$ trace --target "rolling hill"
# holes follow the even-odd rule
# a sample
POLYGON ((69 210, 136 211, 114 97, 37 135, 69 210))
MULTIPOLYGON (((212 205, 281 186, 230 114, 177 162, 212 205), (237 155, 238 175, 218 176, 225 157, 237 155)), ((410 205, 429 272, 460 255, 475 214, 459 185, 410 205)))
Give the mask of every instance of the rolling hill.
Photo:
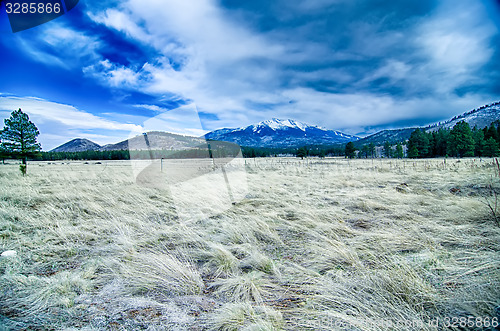
MULTIPOLYGON (((205 139, 191 136, 188 136, 158 131, 147 132, 149 149, 155 150, 183 150, 196 147, 206 143, 205 139)), ((141 150, 148 149, 146 145, 144 135, 139 135, 129 139, 113 144, 104 145, 101 149, 102 151, 121 150, 141 150)))
POLYGON ((376 145, 382 145, 387 141, 393 144, 399 142, 403 142, 409 138, 411 134, 417 127, 413 127, 411 128, 395 129, 383 130, 371 135, 370 135, 355 142, 355 145, 362 145, 370 143, 374 143, 376 145))
MULTIPOLYGON (((467 122, 471 128, 475 126, 479 128, 483 128, 490 125, 492 123, 500 120, 500 102, 495 102, 490 104, 482 106, 473 110, 454 117, 450 120, 425 127, 421 127, 419 128, 425 131, 436 131, 441 128, 450 129, 454 127, 458 122, 463 121, 467 122)), ((363 138, 356 142, 356 144, 361 145, 369 143, 372 143, 380 145, 387 141, 392 142, 390 143, 402 142, 408 139, 412 132, 418 127, 408 128, 387 130, 383 130, 363 138)))
POLYGON ((471 128, 475 126, 479 128, 483 128, 500 119, 500 102, 495 102, 488 105, 483 106, 455 117, 450 120, 424 128, 428 131, 435 131, 441 128, 453 128, 454 125, 461 121, 467 122, 471 128))
MULTIPOLYGON (((99 151, 130 150, 143 150, 148 149, 143 135, 139 135, 114 144, 108 144, 104 146, 101 146, 87 139, 74 139, 51 150, 51 152, 78 152, 90 150, 99 151)), ((156 150, 183 150, 198 147, 201 145, 206 145, 206 140, 202 138, 180 135, 166 132, 154 131, 147 133, 149 149, 156 150)))
POLYGON ((87 139, 77 138, 76 138, 57 147, 51 150, 51 152, 79 152, 91 150, 95 150, 96 151, 101 149, 101 146, 87 139))

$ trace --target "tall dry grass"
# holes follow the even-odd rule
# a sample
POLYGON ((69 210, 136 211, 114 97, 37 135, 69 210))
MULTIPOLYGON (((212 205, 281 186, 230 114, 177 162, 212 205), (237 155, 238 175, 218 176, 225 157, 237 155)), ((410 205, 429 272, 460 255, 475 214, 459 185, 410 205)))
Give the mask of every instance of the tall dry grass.
MULTIPOLYGON (((68 329, 275 330, 331 330, 442 329, 446 318, 461 317, 488 318, 499 317, 500 293, 500 230, 488 206, 500 184, 493 159, 434 160, 368 160, 267 158, 246 160, 247 196, 228 209, 222 205, 207 205, 200 201, 208 216, 188 219, 182 206, 196 203, 197 196, 190 194, 172 196, 168 185, 148 187, 136 184, 130 166, 125 162, 84 163, 80 162, 30 163, 28 176, 22 177, 16 164, 0 165, 0 251, 16 250, 17 256, 0 259, 0 323, 9 329, 68 329), (439 319, 439 326, 429 323, 439 319)), ((192 168, 195 161, 185 160, 192 168)))

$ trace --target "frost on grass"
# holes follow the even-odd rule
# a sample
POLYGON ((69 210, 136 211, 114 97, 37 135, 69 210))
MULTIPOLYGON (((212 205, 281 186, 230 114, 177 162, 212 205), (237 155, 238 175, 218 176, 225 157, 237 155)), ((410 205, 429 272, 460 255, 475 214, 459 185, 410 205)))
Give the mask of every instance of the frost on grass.
MULTIPOLYGON (((173 198, 171 188, 138 186, 127 163, 117 161, 91 165, 78 162, 60 164, 34 163, 28 176, 22 178, 16 165, 0 165, 0 252, 15 251, 15 255, 0 258, 0 323, 12 329, 72 329, 265 330, 329 330, 339 325, 358 330, 386 330, 391 323, 410 321, 432 331, 426 323, 436 317, 454 316, 495 317, 500 303, 500 230, 485 200, 491 204, 500 185, 494 162, 488 159, 436 160, 369 160, 268 158, 250 160, 245 164, 249 192, 228 210, 214 213, 214 206, 200 200, 204 192, 184 190, 173 198), (205 216, 193 218, 189 213, 189 205, 197 205, 205 216)), ((177 161, 181 167, 197 169, 193 161, 177 161)))

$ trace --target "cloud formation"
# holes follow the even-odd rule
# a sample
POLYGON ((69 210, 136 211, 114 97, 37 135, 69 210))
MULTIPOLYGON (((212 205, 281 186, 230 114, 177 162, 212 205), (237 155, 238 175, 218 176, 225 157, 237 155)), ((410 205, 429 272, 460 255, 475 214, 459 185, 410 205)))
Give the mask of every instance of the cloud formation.
MULTIPOLYGON (((202 126, 192 133, 224 127, 238 127, 274 117, 289 118, 361 135, 380 129, 427 124, 446 119, 481 105, 500 99, 500 70, 498 6, 494 0, 437 1, 433 0, 394 2, 367 0, 314 0, 298 2, 281 0, 274 1, 196 0, 185 2, 174 0, 81 2, 72 21, 57 20, 12 38, 13 42, 32 61, 57 71, 52 81, 64 86, 67 80, 82 82, 74 93, 75 99, 85 90, 95 103, 75 102, 74 110, 86 109, 88 114, 103 119, 110 112, 94 104, 115 104, 112 122, 121 123, 120 115, 136 125, 170 110, 189 105, 198 109, 202 126)), ((58 97, 38 93, 38 87, 27 93, 63 104, 58 97)), ((99 134, 99 121, 88 121, 96 124, 94 134, 99 134)), ((189 131, 194 127, 187 121, 184 128, 189 131)), ((175 127, 184 126, 179 117, 175 127)), ((13 50, 4 53, 14 59, 13 50)), ((4 92, 11 92, 0 83, 4 92)))
MULTIPOLYGON (((496 50, 491 41, 499 34, 493 23, 485 19, 485 5, 471 1, 458 5, 453 1, 424 2, 417 8, 406 8, 408 4, 392 4, 380 9, 372 1, 357 1, 355 5, 345 1, 310 1, 307 5, 278 2, 282 8, 259 2, 260 13, 254 8, 234 5, 220 6, 216 1, 195 1, 188 4, 177 1, 148 1, 129 0, 121 3, 118 8, 89 15, 98 23, 121 32, 137 42, 148 42, 156 51, 147 63, 138 64, 134 72, 113 66, 99 70, 102 82, 111 86, 135 84, 134 88, 158 95, 168 92, 195 102, 202 111, 216 115, 219 121, 204 121, 208 126, 246 124, 273 116, 290 117, 343 129, 383 126, 395 121, 417 119, 421 116, 428 116, 437 110, 457 106, 455 114, 488 101, 494 96, 491 92, 457 94, 456 89, 466 89, 480 77, 483 69, 494 57, 496 50), (341 118, 349 108, 349 119, 341 118)), ((445 118, 450 113, 443 111, 441 116, 445 118)))
POLYGON ((8 117, 12 111, 18 109, 22 104, 22 110, 30 116, 30 120, 36 124, 40 131, 48 133, 41 135, 39 140, 42 144, 42 149, 47 150, 52 149, 62 142, 78 137, 92 139, 101 144, 111 143, 115 143, 117 138, 125 136, 132 131, 141 131, 142 127, 138 125, 127 123, 122 123, 91 114, 69 105, 61 104, 34 97, 0 96, 0 113, 4 119, 8 117))

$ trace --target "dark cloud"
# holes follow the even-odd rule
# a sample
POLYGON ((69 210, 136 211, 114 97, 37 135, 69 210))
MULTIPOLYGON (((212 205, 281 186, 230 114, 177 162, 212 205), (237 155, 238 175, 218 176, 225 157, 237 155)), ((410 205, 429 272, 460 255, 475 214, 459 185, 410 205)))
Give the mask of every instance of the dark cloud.
MULTIPOLYGON (((440 73, 440 68, 431 68, 429 56, 423 48, 422 39, 428 38, 418 26, 426 23, 433 15, 438 15, 438 19, 451 19, 444 14, 439 12, 439 1, 330 1, 320 0, 304 2, 300 1, 256 1, 246 2, 227 0, 221 3, 227 11, 246 18, 245 23, 275 42, 285 46, 290 55, 275 64, 283 71, 280 77, 282 86, 296 87, 305 86, 321 91, 337 93, 353 93, 357 92, 384 93, 403 98, 432 94, 434 90, 434 83, 443 77, 440 73), (321 75, 329 71, 332 75, 321 75), (331 72, 333 67, 337 73, 331 72)), ((484 81, 465 80, 460 86, 452 88, 460 96, 475 90, 482 93, 496 93, 496 84, 492 84, 499 71, 497 57, 491 55, 491 61, 485 63, 483 68, 476 68, 472 76, 482 76, 484 81)), ((497 54, 498 37, 494 37, 489 44, 497 54)), ((456 22, 456 27, 467 29, 471 22, 456 22)), ((443 38, 449 33, 454 31, 443 31, 443 38)), ((457 16, 457 20, 470 17, 457 16)), ((449 38, 460 38, 458 34, 449 38)), ((451 17, 456 12, 449 12, 451 17)), ((487 12, 482 10, 483 15, 487 12)))

